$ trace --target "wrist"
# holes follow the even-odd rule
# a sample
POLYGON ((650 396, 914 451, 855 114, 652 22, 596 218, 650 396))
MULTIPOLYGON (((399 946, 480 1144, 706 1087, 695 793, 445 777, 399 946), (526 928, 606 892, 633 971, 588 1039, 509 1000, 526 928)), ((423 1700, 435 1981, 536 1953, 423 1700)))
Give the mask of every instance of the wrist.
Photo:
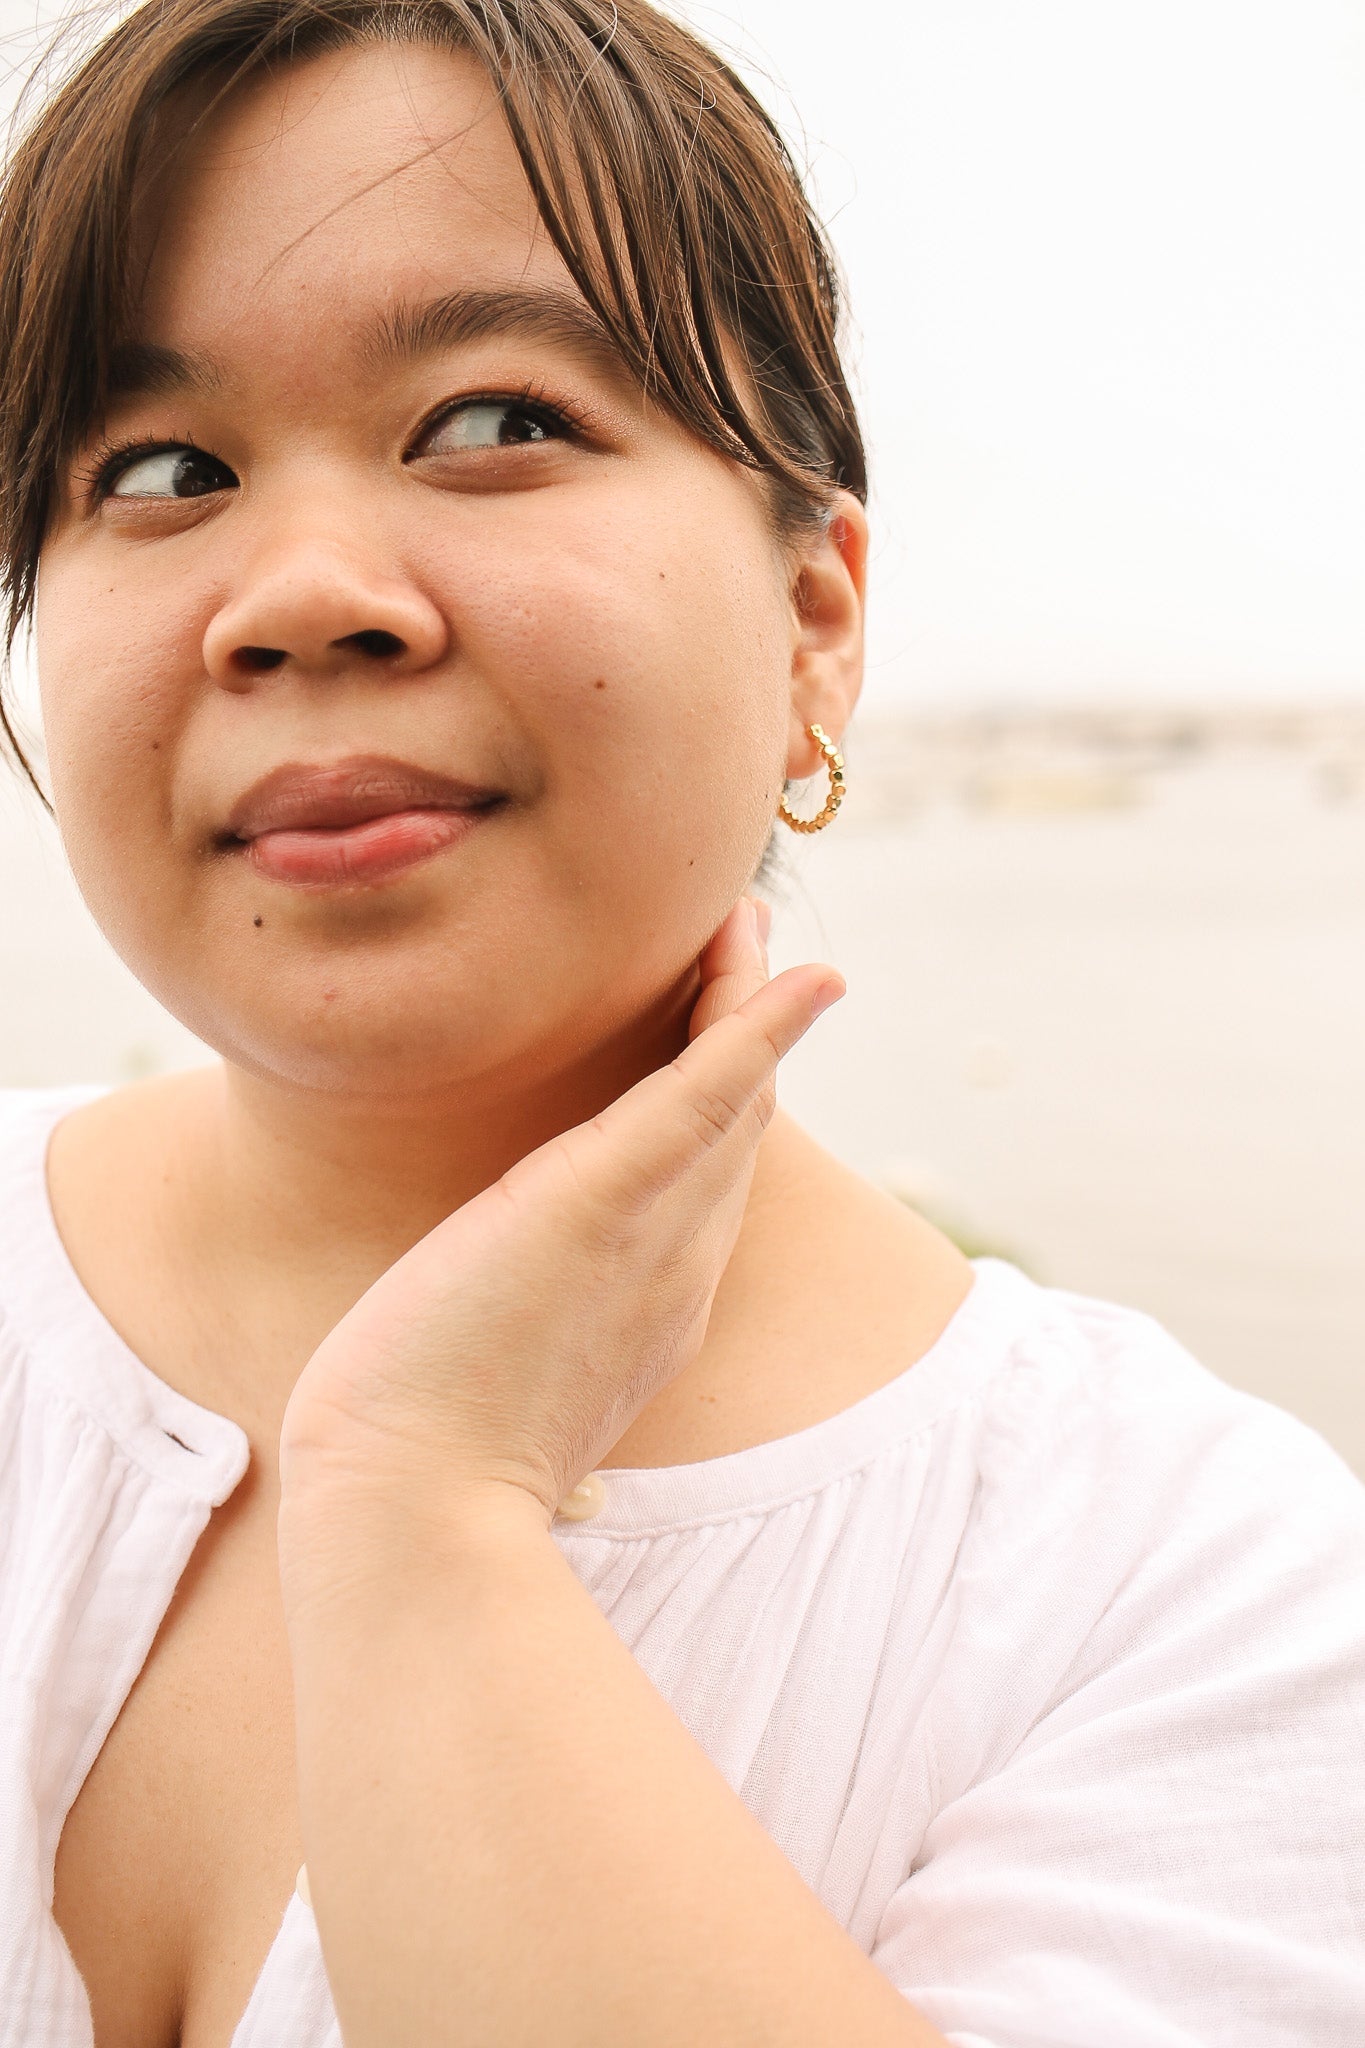
POLYGON ((555 1548, 549 1538, 550 1516, 543 1503, 523 1486, 506 1480, 429 1473, 339 1469, 310 1462, 283 1474, 278 1528, 280 1575, 288 1614, 316 1605, 391 1603, 404 1592, 434 1581, 449 1588, 471 1575, 482 1582, 515 1568, 519 1560, 555 1548))

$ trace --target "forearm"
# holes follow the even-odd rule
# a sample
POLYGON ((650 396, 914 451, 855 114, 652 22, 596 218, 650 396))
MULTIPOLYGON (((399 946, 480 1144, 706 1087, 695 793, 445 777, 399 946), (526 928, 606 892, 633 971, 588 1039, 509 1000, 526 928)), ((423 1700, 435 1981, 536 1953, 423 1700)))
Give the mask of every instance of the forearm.
POLYGON ((363 1523, 376 1509, 337 1498, 286 1511, 288 1599, 296 1697, 299 1787, 311 1892, 346 2048, 541 2048, 549 2040, 568 2048, 827 2048, 942 2048, 942 2037, 909 2007, 824 1909, 651 1685, 540 1526, 517 1513, 443 1532, 440 1543, 380 1537, 368 1568, 363 1523), (344 1529, 345 1566, 332 1569, 329 1530, 344 1529))

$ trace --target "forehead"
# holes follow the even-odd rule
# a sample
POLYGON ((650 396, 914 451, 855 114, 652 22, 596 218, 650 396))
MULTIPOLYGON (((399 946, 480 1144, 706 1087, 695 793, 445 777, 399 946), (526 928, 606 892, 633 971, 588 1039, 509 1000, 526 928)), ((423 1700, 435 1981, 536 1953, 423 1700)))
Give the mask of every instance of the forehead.
POLYGON ((542 224, 492 83, 473 58, 419 45, 365 45, 310 59, 240 88, 179 153, 172 173, 147 196, 156 227, 138 321, 143 337, 175 346, 219 351, 296 315, 312 326, 359 324, 447 291, 523 285, 578 296, 542 224))

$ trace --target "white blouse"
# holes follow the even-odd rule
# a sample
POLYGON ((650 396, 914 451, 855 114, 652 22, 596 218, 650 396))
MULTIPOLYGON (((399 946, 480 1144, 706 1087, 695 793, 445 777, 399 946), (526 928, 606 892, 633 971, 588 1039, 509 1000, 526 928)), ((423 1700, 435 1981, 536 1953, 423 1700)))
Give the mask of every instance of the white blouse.
MULTIPOLYGON (((938 1343, 902 1375, 831 1419, 764 1446, 681 1467, 605 1471, 597 1513, 553 1526, 561 1551, 655 1685, 838 1922, 955 2048, 1363 2048, 1365 2020, 1365 1491, 1317 1435, 1274 1408, 1225 1387, 1142 1314, 1038 1286, 1007 1263, 978 1260, 973 1290, 938 1343)), ((60 1115, 99 1090, 0 1091, 0 2043, 5 2048, 91 2048, 90 2005, 51 1909, 55 1852, 66 1815, 143 1663, 196 1541, 249 1462, 243 1431, 173 1391, 131 1354, 80 1286, 57 1235, 44 1185, 47 1134, 60 1115)), ((234 2048, 341 2048, 314 1918, 296 1891, 234 2037, 234 2048)))

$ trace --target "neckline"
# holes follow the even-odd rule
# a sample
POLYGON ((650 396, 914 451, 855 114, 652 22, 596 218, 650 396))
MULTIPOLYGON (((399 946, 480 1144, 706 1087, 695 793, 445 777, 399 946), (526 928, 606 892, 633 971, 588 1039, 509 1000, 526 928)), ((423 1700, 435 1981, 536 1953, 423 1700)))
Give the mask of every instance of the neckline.
POLYGON ((849 1478, 897 1450, 959 1408, 1003 1368, 1022 1326, 1038 1312, 1044 1290, 1009 1262, 989 1256, 972 1259, 975 1277, 971 1289, 932 1345, 900 1374, 842 1410, 799 1431, 704 1461, 663 1467, 607 1468, 601 1473, 607 1498, 601 1513, 583 1522, 553 1525, 570 1541, 633 1540, 679 1533, 709 1524, 763 1518, 849 1478))
MULTIPOLYGON (((676 1534, 706 1523, 761 1517, 853 1474, 945 1417, 999 1370, 1021 1325, 1037 1310, 1044 1290, 1006 1260, 974 1258, 974 1284, 934 1343, 902 1373, 843 1410, 790 1435, 691 1464, 603 1469, 606 1504, 591 1520, 553 1523, 555 1537, 569 1545, 676 1534)), ((249 1463, 249 1440, 238 1424, 169 1387, 130 1349, 84 1288, 57 1229, 47 1185, 47 1146, 62 1115, 111 1090, 100 1083, 11 1092, 2 1175, 13 1191, 0 1252, 0 1315, 16 1323, 35 1362, 57 1389, 80 1402, 139 1464, 194 1498, 218 1505, 231 1494, 249 1463)))

